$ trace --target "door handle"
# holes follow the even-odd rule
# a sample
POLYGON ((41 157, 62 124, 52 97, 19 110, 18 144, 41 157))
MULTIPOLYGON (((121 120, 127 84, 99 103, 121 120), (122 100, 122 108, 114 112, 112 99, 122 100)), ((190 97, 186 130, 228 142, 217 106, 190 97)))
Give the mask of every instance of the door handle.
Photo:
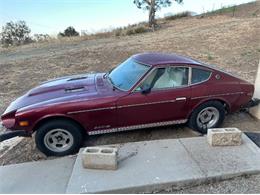
POLYGON ((186 102, 186 97, 180 97, 175 99, 177 100, 175 101, 180 101, 185 100, 186 102))

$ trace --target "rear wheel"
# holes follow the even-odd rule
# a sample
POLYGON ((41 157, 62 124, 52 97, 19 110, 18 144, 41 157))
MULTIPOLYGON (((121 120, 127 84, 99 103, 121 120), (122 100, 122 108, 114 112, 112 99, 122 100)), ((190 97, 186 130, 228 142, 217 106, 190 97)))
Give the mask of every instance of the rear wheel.
POLYGON ((43 125, 37 130, 35 138, 36 145, 39 150, 48 156, 62 156, 70 154, 77 152, 81 145, 83 138, 80 128, 78 125, 72 122, 64 120, 54 120, 50 121, 43 125))
POLYGON ((204 134, 207 133, 207 129, 212 128, 218 127, 222 124, 225 117, 225 109, 222 103, 218 101, 209 101, 197 107, 193 112, 189 120, 189 125, 191 128, 196 130, 204 134))

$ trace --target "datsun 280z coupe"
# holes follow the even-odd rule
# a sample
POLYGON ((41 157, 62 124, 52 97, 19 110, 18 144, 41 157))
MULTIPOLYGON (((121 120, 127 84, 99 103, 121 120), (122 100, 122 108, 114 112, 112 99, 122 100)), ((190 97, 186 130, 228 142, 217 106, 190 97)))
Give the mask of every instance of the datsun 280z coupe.
POLYGON ((209 128, 219 127, 227 114, 238 110, 250 102, 254 91, 254 85, 215 68, 192 59, 174 54, 144 53, 132 56, 117 67, 108 73, 85 74, 60 78, 46 82, 32 89, 12 103, 1 116, 2 124, 8 130, 0 136, 2 141, 15 136, 30 136, 36 131, 35 138, 37 147, 45 154, 60 156, 70 154, 78 150, 85 135, 92 135, 160 126, 186 123, 192 128, 203 133, 209 128))

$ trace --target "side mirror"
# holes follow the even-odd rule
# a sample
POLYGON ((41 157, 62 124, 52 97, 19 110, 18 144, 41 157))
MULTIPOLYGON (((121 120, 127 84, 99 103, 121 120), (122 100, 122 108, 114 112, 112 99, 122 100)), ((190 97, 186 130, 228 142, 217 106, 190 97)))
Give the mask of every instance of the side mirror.
POLYGON ((148 85, 144 85, 141 90, 142 95, 143 94, 147 94, 151 92, 151 87, 148 85))

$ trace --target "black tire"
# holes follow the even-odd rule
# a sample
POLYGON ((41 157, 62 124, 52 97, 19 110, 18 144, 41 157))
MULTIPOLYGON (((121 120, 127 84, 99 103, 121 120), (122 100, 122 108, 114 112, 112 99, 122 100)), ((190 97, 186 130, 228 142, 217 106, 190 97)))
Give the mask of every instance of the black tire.
POLYGON ((206 125, 202 127, 198 124, 197 119, 200 112, 207 108, 213 107, 217 109, 215 110, 218 110, 219 114, 218 120, 216 120, 215 124, 209 128, 216 128, 220 126, 223 122, 225 117, 225 109, 222 103, 218 101, 209 101, 207 102, 202 104, 197 107, 192 113, 189 119, 188 126, 189 124, 189 127, 203 134, 206 134, 207 132, 208 127, 206 125))
POLYGON ((78 151, 82 143, 83 139, 83 137, 81 129, 76 123, 70 121, 58 119, 54 120, 52 120, 47 122, 41 126, 40 127, 37 131, 35 136, 35 140, 37 148, 46 155, 49 156, 63 156, 67 155, 72 154, 78 151), (67 147, 62 148, 59 150, 57 146, 58 146, 59 146, 59 142, 56 144, 54 144, 53 140, 58 141, 58 137, 59 139, 63 139, 59 141, 65 141, 65 146, 67 143, 67 147), (59 131, 64 137, 60 136, 59 138, 59 131), (55 150, 55 146, 57 149, 58 151, 55 150), (50 145, 56 145, 52 146, 50 145), (67 138, 65 137, 68 136, 67 138), (51 142, 52 139, 52 144, 51 142))

